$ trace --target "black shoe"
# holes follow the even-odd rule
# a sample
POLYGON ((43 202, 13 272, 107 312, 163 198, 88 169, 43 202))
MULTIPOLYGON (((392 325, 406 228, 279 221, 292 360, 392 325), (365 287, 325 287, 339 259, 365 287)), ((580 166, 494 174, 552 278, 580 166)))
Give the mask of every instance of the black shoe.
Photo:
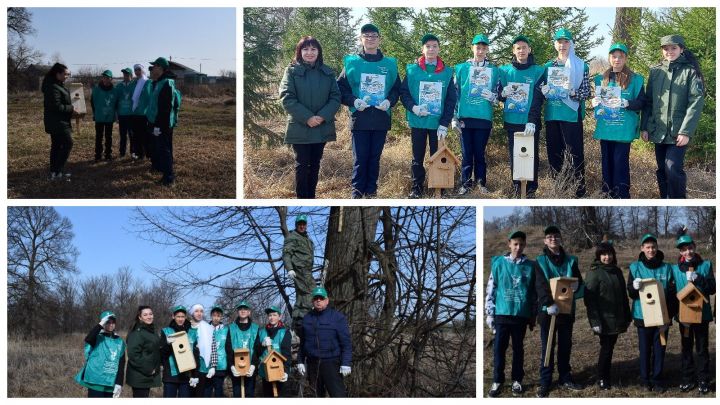
POLYGON ((95 157, 94 162, 97 163, 101 161, 101 158, 99 157, 95 157))
POLYGON ((660 394, 665 393, 667 389, 666 388, 665 386, 659 383, 656 384, 652 386, 652 392, 658 393, 660 394))
POLYGON ((695 386, 696 386, 694 382, 690 382, 688 383, 684 383, 680 385, 680 391, 683 392, 687 392, 695 388, 695 386))
POLYGON ((643 383, 642 385, 648 393, 653 391, 653 385, 650 383, 643 383))
POLYGON ((549 396, 549 392, 550 390, 548 386, 541 386, 543 385, 539 386, 536 392, 536 397, 539 398, 546 398, 549 396))
POLYGON ((502 384, 500 383, 494 382, 491 386, 491 387, 488 393, 489 396, 495 398, 493 397, 498 397, 502 388, 502 384))
POLYGON ((421 198, 421 193, 417 190, 412 190, 408 196, 409 199, 417 199, 421 198))
POLYGON ((598 385, 601 390, 609 390, 611 389, 611 385, 609 380, 607 380, 601 379, 600 381, 599 379, 598 385))
POLYGON ((702 394, 707 394, 709 391, 709 386, 708 382, 704 381, 700 381, 698 384, 698 391, 702 394))
POLYGON ((562 384, 561 385, 562 388, 566 390, 577 391, 582 391, 584 387, 571 381, 569 381, 562 384))

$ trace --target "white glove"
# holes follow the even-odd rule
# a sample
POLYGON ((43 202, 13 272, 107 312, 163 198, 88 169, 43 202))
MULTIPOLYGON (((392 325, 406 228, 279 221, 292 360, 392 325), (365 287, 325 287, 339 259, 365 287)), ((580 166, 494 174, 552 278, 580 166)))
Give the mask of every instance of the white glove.
POLYGON ((524 131, 525 136, 534 136, 536 128, 534 123, 526 123, 526 125, 524 131))
POLYGON ((486 324, 490 329, 494 329, 494 317, 490 316, 487 316, 486 319, 486 324))
POLYGON ((363 99, 357 98, 354 102, 354 106, 357 110, 362 111, 368 107, 369 106, 363 99))
POLYGON ((286 373, 284 373, 282 378, 278 381, 280 382, 284 382, 283 383, 287 381, 288 379, 288 374, 286 373))
POLYGON ((597 96, 591 100, 591 104, 593 108, 594 108, 601 104, 601 98, 597 96))
POLYGON ((234 377, 240 377, 241 375, 237 370, 234 365, 231 365, 231 373, 232 373, 234 377))
POLYGON ((111 316, 109 315, 107 315, 101 319, 99 323, 100 326, 104 328, 106 324, 110 318, 111 316))
POLYGON ((122 389, 122 385, 117 385, 117 383, 114 387, 113 392, 113 398, 119 398, 121 395, 122 389))
POLYGON ((156 127, 154 127, 153 131, 153 135, 155 136, 159 136, 161 133, 160 128, 156 127))
POLYGON ((263 341, 262 346, 268 347, 272 346, 273 340, 272 342, 272 338, 268 337, 265 337, 263 341))
POLYGON ((694 282, 698 277, 697 273, 693 271, 694 272, 686 272, 686 277, 687 281, 694 282))
POLYGON ((621 105, 620 103, 621 108, 627 108, 629 105, 629 101, 625 99, 621 99, 621 105))
POLYGON ((501 94, 502 97, 507 97, 511 92, 511 86, 508 85, 508 86, 503 87, 501 94))
POLYGON ((496 101, 496 96, 494 93, 487 89, 483 89, 481 93, 481 97, 488 101, 492 103, 495 103, 496 101))
POLYGON ((306 373, 306 366, 303 364, 298 364, 297 367, 298 373, 302 376, 304 376, 306 373))
POLYGON ((541 86, 541 92, 545 97, 548 93, 550 89, 548 84, 541 86))
POLYGON ((547 311, 548 315, 553 316, 559 314, 559 309, 557 305, 555 304, 550 305, 552 306, 547 307, 547 311))
POLYGON ((390 107, 390 103, 389 100, 385 99, 378 105, 374 107, 378 109, 386 112, 390 107))
POLYGON ((246 375, 248 377, 252 377, 255 371, 256 367, 254 365, 250 365, 250 366, 246 375))
POLYGON ((576 281, 571 284, 571 288, 573 292, 577 292, 577 291, 579 287, 579 283, 580 282, 576 281))
POLYGON ((290 270, 288 273, 288 275, 290 278, 294 280, 296 276, 296 274, 294 270, 290 270))
POLYGON ((166 342, 171 345, 176 339, 176 337, 166 336, 166 342))
POLYGON ((210 379, 215 375, 216 369, 213 367, 211 367, 208 371, 206 375, 206 378, 210 379))
POLYGON ((452 129, 457 131, 460 130, 461 126, 460 127, 460 122, 457 118, 453 118, 451 122, 451 127, 452 129))
POLYGON ((420 117, 424 117, 430 114, 427 110, 427 106, 424 104, 421 105, 417 105, 412 107, 412 112, 416 115, 420 117))
POLYGON ((633 287, 635 290, 639 290, 641 285, 641 280, 638 278, 637 278, 633 280, 633 287))
POLYGON ((600 334, 601 332, 601 327, 599 326, 596 326, 592 327, 593 332, 597 334, 600 334))
POLYGON ((190 387, 194 387, 193 388, 197 386, 199 382, 199 378, 191 378, 190 377, 189 382, 190 387))
POLYGON ((351 372, 351 367, 347 366, 341 366, 339 372, 344 376, 342 377, 347 377, 351 372))
POLYGON ((448 131, 447 127, 440 125, 437 130, 437 134, 438 140, 442 140, 446 138, 447 136, 447 131, 448 131))

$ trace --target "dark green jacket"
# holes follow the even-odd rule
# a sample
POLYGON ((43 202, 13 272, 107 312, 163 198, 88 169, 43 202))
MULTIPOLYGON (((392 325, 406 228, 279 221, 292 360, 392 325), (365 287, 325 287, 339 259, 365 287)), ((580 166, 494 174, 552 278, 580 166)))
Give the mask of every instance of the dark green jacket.
POLYGON ((646 90, 647 102, 643 110, 640 128, 649 132, 649 140, 654 143, 674 144, 678 134, 683 134, 692 138, 696 131, 704 105, 703 86, 698 75, 686 57, 682 55, 673 62, 664 61, 650 69, 646 90))
POLYGON ((631 322, 631 316, 628 297, 622 272, 617 266, 603 264, 595 260, 585 278, 585 290, 584 301, 587 308, 587 314, 591 327, 600 326, 602 335, 608 335, 622 333, 626 331, 631 322))
POLYGON ((71 131, 71 121, 73 108, 69 91, 62 83, 54 79, 44 79, 42 83, 42 91, 44 95, 44 120, 45 132, 49 134, 53 133, 71 131))
POLYGON ((333 71, 324 64, 318 67, 311 67, 305 64, 292 64, 286 68, 279 90, 279 94, 283 107, 288 114, 285 138, 285 144, 307 144, 328 142, 336 140, 335 125, 335 115, 340 107, 341 95, 333 71), (312 128, 307 125, 307 120, 316 115, 325 119, 322 124, 312 128))
POLYGON ((126 382, 129 386, 137 388, 145 388, 160 387, 161 383, 160 362, 161 364, 160 347, 160 339, 155 330, 154 325, 140 325, 130 332, 127 338, 127 363, 126 382))
POLYGON ((312 241, 307 235, 303 235, 295 231, 291 231, 285 239, 283 249, 283 261, 287 271, 296 270, 294 271, 311 269, 314 261, 314 245, 312 241))

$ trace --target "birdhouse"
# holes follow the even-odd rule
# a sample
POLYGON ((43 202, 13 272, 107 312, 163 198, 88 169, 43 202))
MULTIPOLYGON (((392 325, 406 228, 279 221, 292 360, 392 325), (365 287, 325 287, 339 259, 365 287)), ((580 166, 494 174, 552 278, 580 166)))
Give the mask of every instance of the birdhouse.
POLYGON ((180 331, 168 336, 176 339, 171 343, 178 370, 180 373, 194 369, 197 367, 193 353, 192 346, 185 331, 180 331))
POLYGON ((428 188, 434 188, 438 189, 445 188, 453 188, 455 184, 454 178, 457 168, 461 162, 444 144, 441 144, 436 153, 431 156, 428 160, 428 188))
POLYGON ((524 132, 514 132, 513 151, 513 180, 525 180, 532 181, 534 178, 534 159, 536 151, 534 149, 534 136, 526 136, 524 132))
POLYGON ((650 278, 641 280, 641 286, 639 292, 639 297, 641 304, 641 308, 645 327, 661 326, 669 323, 670 319, 668 313, 663 286, 655 279, 650 278))
POLYGON ((692 324, 697 324, 702 322, 702 311, 704 302, 709 302, 707 298, 702 293, 691 281, 686 286, 676 294, 680 304, 679 315, 678 315, 680 322, 692 324))
POLYGON ((86 106, 84 96, 83 83, 71 83, 67 86, 70 93, 71 102, 73 107, 78 114, 86 114, 86 106))
POLYGON ((574 292, 571 285, 579 279, 572 277, 556 277, 556 278, 549 279, 552 297, 559 310, 559 314, 568 314, 572 313, 572 308, 574 300, 574 292))
POLYGON ((263 367, 265 367, 265 372, 266 378, 268 382, 280 381, 283 377, 285 373, 284 368, 284 363, 287 359, 281 354, 275 350, 271 350, 267 356, 263 361, 263 367))
POLYGON ((249 371, 250 365, 250 353, 249 349, 234 349, 234 364, 236 369, 241 375, 245 375, 249 371))

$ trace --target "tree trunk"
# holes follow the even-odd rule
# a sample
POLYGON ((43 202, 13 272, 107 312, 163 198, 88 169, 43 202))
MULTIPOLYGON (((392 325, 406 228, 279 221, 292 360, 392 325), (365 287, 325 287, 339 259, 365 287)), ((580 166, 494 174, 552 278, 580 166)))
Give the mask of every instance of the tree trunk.
POLYGON ((633 53, 634 49, 634 44, 632 38, 632 30, 640 25, 641 8, 635 8, 617 7, 616 10, 614 25, 612 33, 613 35, 613 42, 623 42, 628 48, 630 53, 633 53))

